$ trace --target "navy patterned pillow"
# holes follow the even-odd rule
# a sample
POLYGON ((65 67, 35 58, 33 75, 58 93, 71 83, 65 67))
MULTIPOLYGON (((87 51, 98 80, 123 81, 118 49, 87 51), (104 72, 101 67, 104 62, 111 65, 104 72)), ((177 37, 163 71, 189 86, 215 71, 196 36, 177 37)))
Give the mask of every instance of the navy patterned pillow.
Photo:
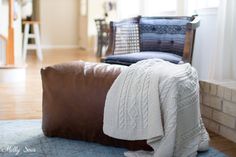
POLYGON ((148 18, 142 17, 140 20, 140 51, 159 51, 171 53, 181 56, 183 55, 183 51, 184 47, 186 30, 187 23, 191 21, 191 19, 186 17, 186 18, 181 19, 161 18, 148 18))

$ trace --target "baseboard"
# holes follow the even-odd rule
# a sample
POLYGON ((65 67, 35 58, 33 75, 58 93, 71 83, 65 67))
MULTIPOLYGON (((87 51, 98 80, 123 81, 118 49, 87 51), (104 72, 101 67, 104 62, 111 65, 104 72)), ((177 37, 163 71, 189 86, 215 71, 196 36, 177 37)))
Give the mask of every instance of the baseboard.
POLYGON ((13 66, 2 66, 4 67, 0 67, 1 68, 0 71, 0 83, 10 83, 19 82, 24 83, 26 79, 26 67, 25 69, 26 65, 25 67, 13 66))
POLYGON ((0 69, 22 69, 27 68, 28 65, 24 63, 22 63, 20 64, 8 65, 4 64, 0 64, 0 69))
POLYGON ((75 49, 79 48, 79 45, 42 45, 42 49, 75 49))

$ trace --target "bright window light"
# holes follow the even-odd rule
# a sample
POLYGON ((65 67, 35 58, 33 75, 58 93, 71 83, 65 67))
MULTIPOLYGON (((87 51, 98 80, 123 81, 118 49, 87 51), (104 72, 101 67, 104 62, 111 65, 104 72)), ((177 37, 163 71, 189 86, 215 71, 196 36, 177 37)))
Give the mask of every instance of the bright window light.
POLYGON ((117 1, 119 16, 119 18, 122 19, 130 17, 134 17, 135 16, 140 15, 141 8, 140 7, 140 2, 142 1, 138 0, 119 0, 117 1))
POLYGON ((220 0, 188 0, 188 6, 194 9, 198 9, 209 8, 215 8, 219 6, 220 0))
MULTIPOLYGON (((129 17, 133 17, 138 15, 151 16, 161 16, 176 15, 177 13, 177 6, 184 9, 185 14, 190 15, 194 14, 195 11, 199 9, 208 8, 215 8, 219 6, 220 0, 117 0, 118 8, 118 12, 119 16, 121 19, 129 17)), ((178 7, 178 11, 180 11, 179 9, 178 7)))
MULTIPOLYGON (((197 5, 198 9, 206 8, 210 8, 217 7, 219 6, 220 0, 196 0, 197 5)), ((191 1, 193 0, 189 0, 191 1)))
POLYGON ((145 0, 144 3, 145 8, 144 9, 144 14, 150 16, 160 15, 161 13, 166 12, 175 12, 176 10, 177 1, 175 0, 163 0, 165 1, 161 0, 145 0))

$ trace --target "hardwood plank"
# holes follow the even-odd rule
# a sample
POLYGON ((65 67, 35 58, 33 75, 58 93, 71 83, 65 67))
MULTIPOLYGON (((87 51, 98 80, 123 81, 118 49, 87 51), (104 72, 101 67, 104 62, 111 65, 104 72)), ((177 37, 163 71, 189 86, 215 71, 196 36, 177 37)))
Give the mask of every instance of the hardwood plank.
POLYGON ((210 137, 210 146, 215 148, 216 149, 224 153, 230 157, 235 157, 236 155, 236 143, 233 142, 228 140, 223 137, 212 132, 209 132, 208 130, 210 137))
MULTIPOLYGON (((43 62, 38 61, 35 52, 31 53, 28 53, 27 60, 28 65, 25 70, 26 70, 25 75, 25 79, 17 82, 1 82, 0 78, 0 120, 7 119, 21 119, 42 118, 42 111, 41 107, 42 103, 42 92, 40 70, 41 68, 46 66, 60 63, 64 62, 68 62, 77 60, 81 60, 97 62, 99 61, 99 58, 95 57, 95 55, 76 49, 72 49, 70 50, 48 50, 44 51, 44 58, 45 58, 43 62)), ((1 69, 0 76, 5 74, 3 71, 7 71, 14 74, 9 76, 20 77, 13 73, 18 69, 10 70, 12 69, 1 69)))

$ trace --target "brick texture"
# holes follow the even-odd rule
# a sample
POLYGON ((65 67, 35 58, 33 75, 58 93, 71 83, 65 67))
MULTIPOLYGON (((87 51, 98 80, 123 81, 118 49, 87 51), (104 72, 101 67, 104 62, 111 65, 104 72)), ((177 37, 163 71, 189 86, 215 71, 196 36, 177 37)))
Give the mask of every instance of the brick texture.
POLYGON ((203 117, 212 118, 213 109, 210 108, 206 106, 202 105, 201 108, 201 112, 203 116, 203 117))
POLYGON ((217 91, 217 96, 222 97, 224 96, 224 87, 220 86, 218 86, 217 91))
POLYGON ((216 95, 217 93, 217 85, 213 84, 211 84, 210 87, 210 94, 212 95, 216 95))
POLYGON ((205 93, 209 93, 210 83, 209 85, 206 81, 203 85, 203 89, 205 93))
POLYGON ((213 120, 218 122, 223 125, 227 126, 231 128, 235 128, 235 118, 226 114, 222 112, 217 111, 213 111, 213 120))
POLYGON ((205 106, 206 105, 210 107, 220 110, 222 109, 222 99, 219 98, 219 97, 208 95, 210 94, 205 94, 204 93, 202 102, 205 106))
POLYGON ((201 112, 205 126, 207 129, 221 135, 230 140, 234 142, 236 142, 236 89, 225 87, 224 84, 210 82, 204 81, 200 81, 200 91, 201 99, 200 97, 201 108, 201 112))
POLYGON ((231 91, 232 90, 228 88, 224 88, 224 98, 227 100, 231 100, 232 95, 231 91))
POLYGON ((211 131, 219 134, 219 130, 220 126, 219 124, 213 121, 206 118, 203 118, 203 122, 206 128, 211 131))
POLYGON ((236 102, 236 90, 233 90, 232 93, 232 100, 235 104, 236 102))
POLYGON ((228 139, 229 139, 234 142, 236 143, 236 131, 223 126, 220 126, 220 135, 221 135, 227 138, 228 139))
POLYGON ((220 110, 221 110, 222 106, 222 100, 221 99, 217 97, 211 96, 210 99, 210 107, 220 110))
POLYGON ((229 115, 235 116, 236 114, 236 104, 228 101, 224 101, 223 104, 223 112, 226 113, 231 114, 229 115))

